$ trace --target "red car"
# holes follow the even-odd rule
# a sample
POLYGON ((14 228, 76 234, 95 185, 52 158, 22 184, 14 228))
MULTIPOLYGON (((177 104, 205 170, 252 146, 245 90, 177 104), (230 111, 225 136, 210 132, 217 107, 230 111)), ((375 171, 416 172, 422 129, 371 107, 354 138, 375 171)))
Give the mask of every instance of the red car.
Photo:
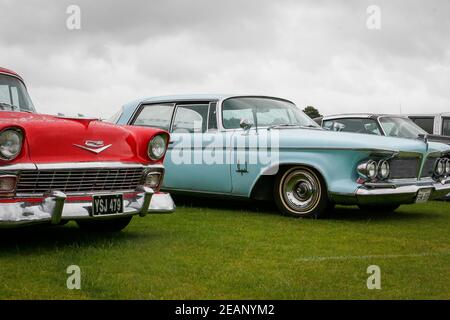
POLYGON ((148 213, 168 213, 174 211, 175 206, 169 194, 158 192, 164 176, 163 162, 169 139, 169 135, 166 131, 150 128, 126 126, 117 126, 94 119, 80 118, 68 118, 37 114, 28 93, 23 79, 13 71, 0 68, 0 227, 11 227, 39 223, 63 224, 73 219, 82 228, 101 231, 118 231, 126 227, 134 215, 144 216, 148 213))

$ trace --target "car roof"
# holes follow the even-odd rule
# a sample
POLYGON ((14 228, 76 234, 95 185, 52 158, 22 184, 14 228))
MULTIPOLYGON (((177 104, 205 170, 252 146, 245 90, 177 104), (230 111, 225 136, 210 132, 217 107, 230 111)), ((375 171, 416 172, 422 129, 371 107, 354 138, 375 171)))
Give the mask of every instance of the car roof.
POLYGON ((240 97, 250 97, 267 98, 271 98, 283 100, 290 102, 292 101, 281 98, 272 96, 254 95, 224 94, 190 94, 188 95, 174 95, 158 96, 141 99, 140 100, 141 103, 149 103, 169 101, 189 101, 220 100, 224 100, 229 98, 240 97))
POLYGON ((251 97, 268 98, 277 99, 293 103, 292 101, 281 98, 271 96, 255 95, 247 95, 225 94, 191 94, 189 95, 175 95, 157 96, 140 99, 133 101, 128 103, 123 106, 122 111, 123 115, 130 116, 135 110, 139 105, 144 104, 154 103, 173 102, 204 101, 224 100, 229 98, 240 97, 251 97))
POLYGON ((349 113, 345 114, 340 114, 324 116, 322 120, 338 119, 347 118, 374 118, 386 116, 391 117, 396 117, 407 118, 407 116, 405 115, 391 114, 387 114, 367 113, 349 113))
POLYGON ((13 76, 19 79, 23 82, 24 82, 24 81, 21 76, 20 76, 15 72, 9 69, 4 68, 0 67, 0 74, 4 74, 13 76))

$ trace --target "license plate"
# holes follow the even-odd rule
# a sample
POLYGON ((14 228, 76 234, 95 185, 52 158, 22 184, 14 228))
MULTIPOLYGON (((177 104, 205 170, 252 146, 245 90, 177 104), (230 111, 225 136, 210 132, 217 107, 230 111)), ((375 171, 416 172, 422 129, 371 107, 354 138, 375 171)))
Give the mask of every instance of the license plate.
POLYGON ((123 194, 112 194, 110 195, 99 195, 93 196, 92 215, 107 215, 114 214, 123 213, 123 194))
POLYGON ((420 189, 418 193, 416 199, 416 203, 423 203, 428 201, 431 195, 432 191, 432 189, 420 189))

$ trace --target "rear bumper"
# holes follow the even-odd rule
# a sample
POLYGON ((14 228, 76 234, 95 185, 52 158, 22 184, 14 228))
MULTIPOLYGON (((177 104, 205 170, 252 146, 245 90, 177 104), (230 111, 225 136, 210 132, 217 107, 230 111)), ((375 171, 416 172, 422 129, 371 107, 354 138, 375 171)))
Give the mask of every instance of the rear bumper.
POLYGON ((447 181, 440 182, 428 181, 420 181, 413 183, 395 183, 369 184, 361 186, 356 190, 355 194, 337 194, 331 195, 334 201, 339 204, 351 204, 374 205, 403 204, 410 204, 416 202, 419 191, 424 190, 431 190, 430 200, 442 198, 450 193, 450 180, 447 181))
POLYGON ((59 191, 54 191, 50 194, 46 196, 40 202, 32 201, 34 202, 21 201, 4 203, 0 203, 0 227, 11 227, 34 224, 45 223, 58 224, 62 221, 89 219, 93 220, 110 219, 136 215, 144 216, 148 213, 170 213, 175 211, 175 205, 169 193, 156 193, 150 188, 142 187, 139 191, 124 199, 124 204, 123 213, 101 216, 94 216, 91 214, 92 210, 92 200, 69 198, 63 193, 59 191))

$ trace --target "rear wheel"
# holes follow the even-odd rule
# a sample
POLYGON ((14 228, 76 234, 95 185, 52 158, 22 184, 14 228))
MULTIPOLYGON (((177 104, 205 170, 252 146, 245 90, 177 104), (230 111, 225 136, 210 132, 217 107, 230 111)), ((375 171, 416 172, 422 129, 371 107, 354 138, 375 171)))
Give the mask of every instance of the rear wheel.
POLYGON ((325 184, 319 175, 311 169, 301 166, 297 166, 285 170, 278 175, 275 182, 274 191, 274 198, 278 208, 283 214, 295 217, 312 217, 317 218, 324 217, 333 207, 328 198, 325 184))
POLYGON ((399 208, 401 206, 396 204, 392 204, 390 205, 359 205, 357 206, 361 209, 360 210, 372 212, 389 213, 393 212, 399 208))
POLYGON ((78 220, 77 223, 80 228, 85 231, 94 232, 119 232, 128 226, 132 218, 133 217, 125 217, 121 218, 118 218, 110 220, 78 220))

